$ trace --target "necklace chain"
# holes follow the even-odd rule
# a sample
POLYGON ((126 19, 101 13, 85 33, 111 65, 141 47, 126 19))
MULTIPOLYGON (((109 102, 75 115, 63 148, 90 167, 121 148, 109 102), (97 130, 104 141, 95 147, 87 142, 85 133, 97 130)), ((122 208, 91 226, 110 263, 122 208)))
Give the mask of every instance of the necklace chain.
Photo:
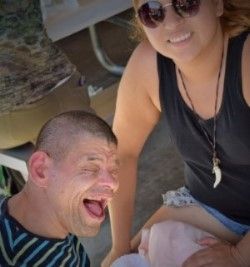
POLYGON ((186 86, 181 72, 179 68, 178 67, 178 72, 187 98, 190 103, 191 106, 194 113, 199 124, 201 129, 212 147, 213 151, 212 159, 213 167, 213 173, 215 173, 216 179, 214 186, 215 187, 218 185, 221 179, 221 171, 218 165, 219 165, 220 161, 218 157, 217 158, 216 143, 217 124, 216 122, 217 118, 218 100, 220 79, 222 70, 224 49, 222 49, 222 53, 219 71, 218 74, 216 86, 216 92, 214 109, 213 124, 213 135, 212 142, 207 132, 204 128, 199 121, 200 121, 200 117, 197 112, 195 108, 186 86))

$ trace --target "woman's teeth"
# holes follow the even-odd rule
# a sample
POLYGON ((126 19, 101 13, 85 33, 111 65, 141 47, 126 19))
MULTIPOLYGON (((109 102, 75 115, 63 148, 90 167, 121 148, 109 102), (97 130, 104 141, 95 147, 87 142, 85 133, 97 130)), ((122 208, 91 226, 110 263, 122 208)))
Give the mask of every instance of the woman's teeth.
POLYGON ((188 39, 191 35, 191 33, 188 33, 177 37, 171 38, 169 40, 170 43, 176 43, 184 41, 188 39))

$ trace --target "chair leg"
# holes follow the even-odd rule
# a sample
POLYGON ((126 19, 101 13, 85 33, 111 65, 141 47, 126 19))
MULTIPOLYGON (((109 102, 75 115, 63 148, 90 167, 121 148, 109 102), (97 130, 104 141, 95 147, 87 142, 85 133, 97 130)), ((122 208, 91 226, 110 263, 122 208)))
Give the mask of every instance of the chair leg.
POLYGON ((107 55, 102 46, 99 38, 97 34, 95 25, 92 25, 88 27, 92 44, 95 54, 98 60, 103 67, 113 74, 120 76, 121 76, 124 70, 124 67, 122 66, 117 65, 111 61, 109 57, 107 55))

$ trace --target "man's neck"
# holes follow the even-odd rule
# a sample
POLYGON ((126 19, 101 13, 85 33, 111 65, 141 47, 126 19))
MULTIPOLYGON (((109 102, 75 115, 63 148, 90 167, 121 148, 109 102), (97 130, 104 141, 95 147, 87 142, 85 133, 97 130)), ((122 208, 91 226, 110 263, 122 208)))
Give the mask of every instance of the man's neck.
POLYGON ((56 217, 53 213, 50 208, 50 204, 45 201, 40 199, 37 193, 35 198, 34 195, 36 194, 29 194, 28 189, 27 192, 25 187, 21 192, 14 196, 9 199, 8 204, 8 210, 9 214, 19 222, 25 229, 34 234, 47 238, 64 239, 68 234, 59 222, 56 217))

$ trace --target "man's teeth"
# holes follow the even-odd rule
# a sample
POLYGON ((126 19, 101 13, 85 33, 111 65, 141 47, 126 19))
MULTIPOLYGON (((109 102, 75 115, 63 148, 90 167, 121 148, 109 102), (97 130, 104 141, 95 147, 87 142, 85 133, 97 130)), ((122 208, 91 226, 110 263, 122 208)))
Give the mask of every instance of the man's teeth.
POLYGON ((183 41, 185 41, 187 39, 191 36, 191 33, 188 33, 181 36, 172 38, 171 39, 170 37, 169 42, 173 43, 177 43, 183 41))

